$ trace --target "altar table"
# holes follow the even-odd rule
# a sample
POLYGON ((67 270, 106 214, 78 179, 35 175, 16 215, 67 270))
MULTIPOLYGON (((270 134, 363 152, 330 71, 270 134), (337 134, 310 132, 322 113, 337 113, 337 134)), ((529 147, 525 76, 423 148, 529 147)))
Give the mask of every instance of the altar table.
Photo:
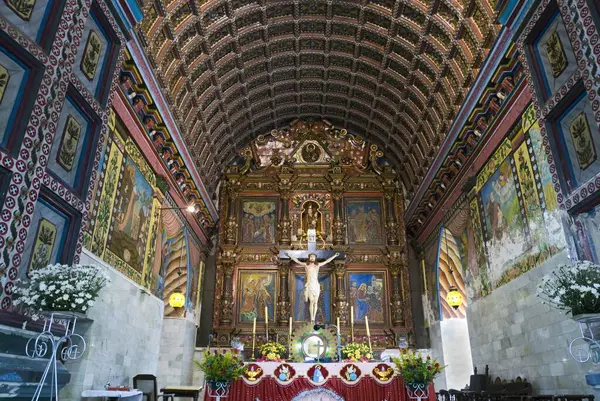
MULTIPOLYGON (((221 398, 222 401, 307 401, 311 400, 336 401, 409 401, 402 378, 394 372, 394 363, 325 363, 321 364, 309 363, 250 363, 246 365, 246 372, 242 378, 232 383, 228 398, 221 398)), ((431 385, 429 399, 424 401, 435 401, 435 392, 431 385)), ((205 391, 205 401, 210 401, 209 391, 205 391)))

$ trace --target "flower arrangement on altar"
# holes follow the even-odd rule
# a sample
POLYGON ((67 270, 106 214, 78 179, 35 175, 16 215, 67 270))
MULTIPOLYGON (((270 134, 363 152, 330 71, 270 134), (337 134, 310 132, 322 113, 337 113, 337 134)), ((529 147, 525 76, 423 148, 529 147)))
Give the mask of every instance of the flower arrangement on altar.
POLYGON ((403 379, 405 383, 410 384, 414 383, 425 384, 430 383, 441 373, 444 368, 438 361, 428 356, 424 358, 421 354, 402 349, 400 357, 392 357, 391 360, 395 364, 399 374, 403 379))
POLYGON ((368 345, 361 343, 350 342, 341 349, 342 357, 345 361, 359 362, 366 362, 373 357, 368 345))
POLYGON ((273 341, 269 341, 265 343, 260 347, 261 358, 258 359, 259 362, 270 361, 277 361, 279 362, 284 361, 281 356, 285 353, 286 349, 285 347, 277 342, 273 341))
POLYGON ((600 313, 600 266, 587 261, 578 261, 571 265, 561 265, 551 274, 544 277, 537 287, 537 295, 543 299, 543 303, 547 304, 555 308, 572 312, 572 316, 583 314, 600 313))
POLYGON ((204 353, 204 358, 201 362, 194 360, 194 365, 204 373, 206 382, 231 382, 241 377, 245 370, 244 364, 237 352, 226 351, 220 352, 216 349, 211 352, 208 348, 204 353))
POLYGON ((42 311, 63 311, 85 313, 92 306, 100 291, 111 280, 98 266, 53 264, 30 272, 30 281, 17 280, 24 285, 15 287, 14 292, 14 302, 16 306, 21 305, 25 308, 35 312, 42 311))

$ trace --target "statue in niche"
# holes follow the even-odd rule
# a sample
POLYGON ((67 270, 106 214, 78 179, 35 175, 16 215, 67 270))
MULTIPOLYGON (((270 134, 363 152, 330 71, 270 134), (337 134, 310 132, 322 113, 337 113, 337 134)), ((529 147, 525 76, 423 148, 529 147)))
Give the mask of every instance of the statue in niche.
POLYGON ((302 218, 302 227, 303 233, 306 233, 308 229, 315 229, 319 236, 322 231, 322 215, 319 209, 320 207, 317 202, 312 201, 308 201, 303 204, 302 218))

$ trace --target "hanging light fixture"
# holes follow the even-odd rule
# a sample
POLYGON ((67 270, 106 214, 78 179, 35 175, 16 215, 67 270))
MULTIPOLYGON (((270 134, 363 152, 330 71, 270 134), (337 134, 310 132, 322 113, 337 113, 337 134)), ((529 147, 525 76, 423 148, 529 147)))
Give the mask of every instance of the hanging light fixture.
MULTIPOLYGON (((461 306, 463 301, 463 297, 457 287, 451 284, 450 288, 446 296, 446 301, 453 309, 457 310, 461 306)), ((450 256, 448 250, 448 245, 446 228, 444 226, 443 230, 445 246, 446 246, 446 254, 449 270, 450 268, 450 276, 453 280, 453 270, 450 263, 450 256)))
MULTIPOLYGON (((174 308, 182 308, 185 304, 185 296, 182 292, 179 286, 178 286, 169 297, 169 305, 174 308)), ((183 252, 183 243, 181 247, 180 257, 180 261, 179 266, 177 271, 178 277, 178 282, 181 275, 181 267, 183 252)))

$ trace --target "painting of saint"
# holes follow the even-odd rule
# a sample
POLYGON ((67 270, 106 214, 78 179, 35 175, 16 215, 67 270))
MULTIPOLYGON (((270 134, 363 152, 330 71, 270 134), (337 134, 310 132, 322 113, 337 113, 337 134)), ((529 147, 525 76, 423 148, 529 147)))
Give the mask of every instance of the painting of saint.
POLYGON ((152 205, 153 189, 131 158, 127 159, 121 181, 120 196, 115 206, 113 229, 109 246, 110 250, 128 264, 140 272, 143 268, 147 237, 149 228, 152 205))
POLYGON ((352 273, 349 275, 350 283, 350 303, 354 308, 354 322, 364 322, 366 315, 371 323, 385 323, 384 302, 384 282, 383 273, 352 273))
POLYGON ((275 231, 277 200, 258 201, 260 200, 245 200, 242 205, 241 230, 242 243, 248 243, 269 244, 275 242, 275 231))
POLYGON ((380 244, 383 238, 382 229, 382 210, 380 200, 348 200, 346 204, 347 227, 348 243, 353 244, 380 244))
MULTIPOLYGON (((294 281, 295 287, 294 321, 310 321, 309 306, 309 302, 305 302, 304 292, 305 288, 305 273, 296 273, 294 281)), ((321 293, 318 301, 317 314, 315 320, 320 323, 327 323, 331 321, 331 295, 330 280, 328 275, 320 275, 319 279, 321 293)))
POLYGON ((513 175, 508 158, 499 167, 484 186, 481 191, 481 195, 484 208, 485 222, 488 234, 491 240, 497 243, 501 242, 504 237, 508 235, 522 232, 524 225, 523 219, 520 211, 519 202, 516 192, 513 175))
POLYGON ((275 295, 275 273, 266 272, 262 273, 258 273, 241 271, 240 274, 238 291, 239 313, 239 322, 253 322, 255 317, 258 321, 265 321, 265 306, 267 306, 270 321, 274 320, 275 313, 274 309, 275 295))

